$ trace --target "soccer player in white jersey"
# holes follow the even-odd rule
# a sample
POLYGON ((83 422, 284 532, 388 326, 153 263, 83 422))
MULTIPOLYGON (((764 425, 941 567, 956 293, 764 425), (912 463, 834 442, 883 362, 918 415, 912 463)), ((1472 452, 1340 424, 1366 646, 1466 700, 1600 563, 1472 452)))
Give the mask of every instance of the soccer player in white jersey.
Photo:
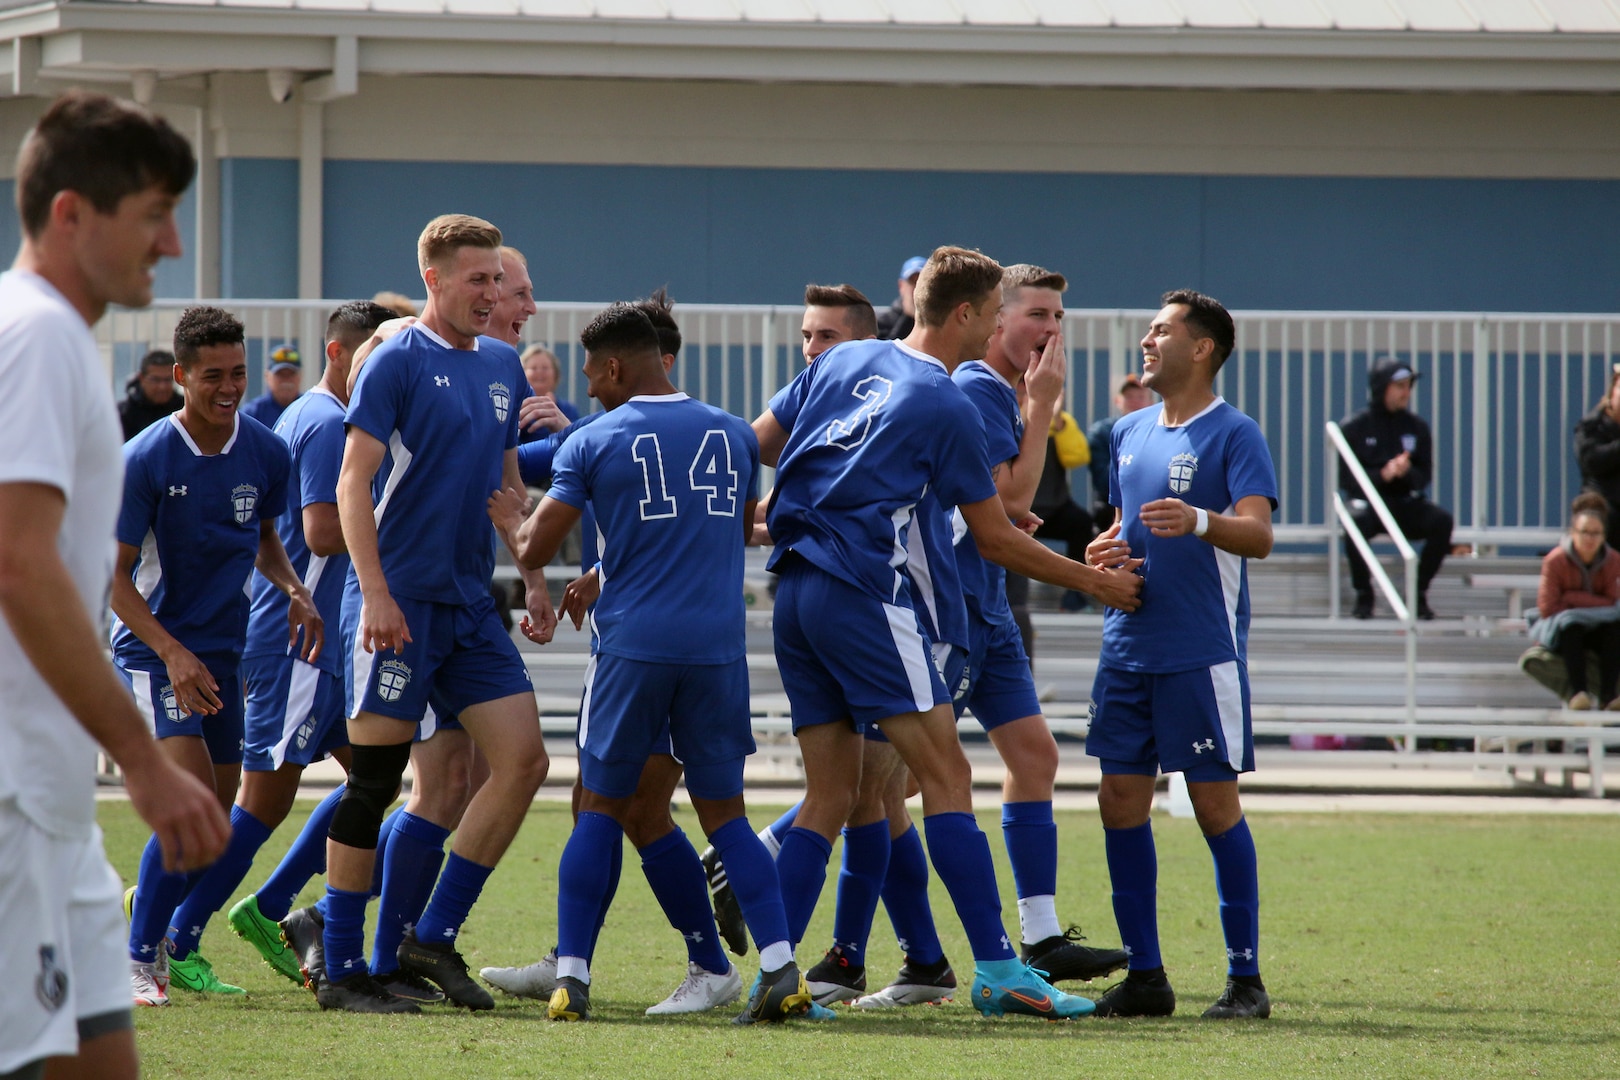
POLYGON ((1099 568, 1143 558, 1142 604, 1137 612, 1107 611, 1086 751, 1099 759, 1103 776, 1098 795, 1118 926, 1130 958, 1128 976, 1097 1001, 1098 1016, 1168 1016, 1176 1001, 1161 961, 1156 916, 1157 865, 1150 815, 1158 771, 1184 773, 1197 818, 1213 857, 1229 973, 1223 994, 1203 1015, 1207 1018, 1268 1017, 1271 1006, 1259 973, 1257 856, 1238 796, 1238 775, 1255 768, 1245 648, 1250 617, 1246 560, 1269 555, 1278 490, 1270 452, 1257 424, 1214 393, 1215 376, 1235 345, 1234 322, 1219 302, 1191 290, 1168 292, 1143 341, 1143 385, 1161 396, 1162 404, 1133 413, 1117 422, 1110 437, 1110 497, 1116 520, 1087 550, 1087 560, 1099 568))
MULTIPOLYGON (((982 356, 999 316, 1001 267, 981 253, 942 247, 929 259, 918 285, 918 326, 905 342, 845 343, 826 353, 776 396, 755 424, 765 461, 778 460, 779 475, 767 518, 776 546, 769 565, 780 577, 774 620, 777 654, 806 768, 807 796, 777 858, 792 937, 801 938, 822 886, 832 839, 847 818, 859 785, 863 729, 877 722, 917 778, 923 798, 929 848, 967 933, 975 958, 974 1004, 983 1013, 1026 1012, 1055 1018, 1087 1015, 1092 1003, 1060 993, 1018 958, 1004 932, 989 845, 971 815, 970 774, 932 643, 912 605, 913 582, 923 578, 908 541, 913 527, 949 537, 948 507, 959 506, 985 557, 1044 580, 1088 592, 1112 604, 1134 608, 1138 582, 1129 563, 1094 574, 1045 548, 1010 523, 995 489, 977 411, 950 379, 950 368, 982 356)), ((929 567, 939 578, 933 599, 943 616, 967 622, 960 590, 948 591, 955 566, 929 567)))
MULTIPOLYGON (((222 805, 229 807, 236 796, 243 755, 244 727, 240 670, 250 606, 247 590, 256 566, 288 599, 279 636, 285 647, 312 662, 322 652, 324 625, 312 597, 288 559, 274 525, 284 508, 290 463, 287 446, 259 423, 237 412, 247 382, 243 323, 220 308, 201 306, 185 310, 174 329, 175 377, 187 393, 183 408, 126 443, 123 500, 117 525, 118 559, 111 595, 113 656, 167 753, 200 779, 212 781, 222 805)), ((133 994, 137 1005, 166 1005, 169 982, 194 992, 240 994, 242 989, 219 981, 197 947, 206 918, 229 895, 216 889, 180 922, 175 909, 206 876, 166 873, 155 837, 146 847, 131 900, 129 950, 133 994)), ((257 822, 236 815, 225 863, 238 866, 262 840, 257 822)))
POLYGON ((113 570, 112 542, 122 477, 121 436, 102 359, 90 330, 111 302, 136 309, 151 302, 154 264, 182 253, 173 213, 196 168, 185 138, 147 111, 100 94, 72 92, 50 104, 24 144, 16 168, 17 209, 24 239, 12 269, 0 277, 0 545, 0 791, 0 912, 8 929, 0 953, 10 975, 0 992, 0 1073, 23 1080, 51 1077, 132 1080, 138 1073, 117 875, 107 862, 94 814, 97 745, 119 764, 132 805, 157 836, 167 869, 183 871, 207 865, 224 849, 230 830, 212 790, 163 754, 105 656, 98 631, 113 570))
POLYGON ((454 938, 519 825, 548 768, 531 682, 488 594, 494 552, 483 498, 499 486, 517 486, 517 406, 524 381, 516 350, 485 336, 503 282, 499 230, 483 219, 447 214, 429 223, 419 239, 418 256, 429 298, 420 320, 375 348, 361 371, 348 412, 349 431, 338 487, 339 520, 364 599, 352 657, 354 700, 348 726, 353 766, 330 830, 323 970, 316 985, 322 1007, 366 1011, 415 1012, 417 1007, 379 987, 363 957, 363 929, 379 827, 399 788, 413 737, 428 707, 456 714, 490 763, 490 778, 472 799, 429 905, 398 949, 400 967, 436 983, 450 1000, 471 1009, 490 1009, 494 1000, 468 975, 454 938))
POLYGON ((578 818, 559 868, 558 985, 547 1010, 555 1021, 589 1018, 589 964, 609 877, 609 865, 646 763, 667 736, 704 829, 731 866, 733 883, 761 954, 761 969, 741 1021, 779 1020, 809 1009, 809 996, 794 960, 778 885, 768 854, 747 823, 742 795, 744 759, 755 750, 749 717, 742 564, 758 492, 758 446, 747 422, 676 392, 662 365, 657 333, 644 312, 622 303, 602 312, 581 334, 589 392, 609 409, 601 419, 577 431, 557 452, 552 486, 533 517, 525 521, 520 491, 504 490, 490 499, 490 515, 528 567, 549 562, 588 501, 595 510, 601 542, 601 595, 590 616, 597 643, 578 727, 582 786, 578 818))

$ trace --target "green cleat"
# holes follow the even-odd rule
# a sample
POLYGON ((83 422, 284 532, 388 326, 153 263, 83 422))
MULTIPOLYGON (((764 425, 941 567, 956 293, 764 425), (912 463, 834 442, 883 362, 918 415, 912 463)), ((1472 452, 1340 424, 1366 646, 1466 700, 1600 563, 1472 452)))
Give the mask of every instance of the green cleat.
POLYGON ((192 992, 236 996, 245 996, 247 992, 243 988, 224 983, 217 978, 208 960, 198 951, 194 951, 184 959, 171 957, 169 962, 170 984, 192 992))
POLYGON ((123 910, 127 923, 132 921, 133 904, 135 900, 137 886, 131 886, 123 893, 123 910))
POLYGON ((255 948, 263 958, 275 971, 302 987, 305 981, 300 969, 299 959, 288 946, 279 924, 260 914, 256 895, 250 894, 230 909, 227 919, 237 934, 255 948))

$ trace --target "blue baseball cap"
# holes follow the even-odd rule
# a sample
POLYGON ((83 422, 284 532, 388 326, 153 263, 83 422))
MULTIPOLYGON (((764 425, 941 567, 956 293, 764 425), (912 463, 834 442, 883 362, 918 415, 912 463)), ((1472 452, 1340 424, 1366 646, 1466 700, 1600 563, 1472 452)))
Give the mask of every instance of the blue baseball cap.
POLYGON ((910 278, 919 274, 926 264, 928 258, 921 256, 916 256, 906 260, 902 266, 899 276, 902 280, 910 278))

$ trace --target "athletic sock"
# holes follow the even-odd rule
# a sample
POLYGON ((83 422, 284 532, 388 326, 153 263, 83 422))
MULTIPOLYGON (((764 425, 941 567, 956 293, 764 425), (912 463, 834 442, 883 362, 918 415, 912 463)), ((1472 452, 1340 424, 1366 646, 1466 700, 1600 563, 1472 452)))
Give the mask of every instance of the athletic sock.
POLYGON ((928 893, 928 863, 920 834, 913 824, 905 833, 891 841, 891 853, 881 895, 902 952, 906 958, 922 966, 937 964, 944 956, 932 913, 928 893))
POLYGON ((328 883, 325 898, 323 945, 327 977, 332 982, 337 982, 355 973, 368 970, 365 962, 363 942, 366 905, 370 898, 369 892, 339 890, 328 883))
POLYGON ((400 809, 387 820, 384 831, 389 837, 386 850, 379 846, 377 866, 381 867, 378 911, 371 961, 373 975, 387 974, 398 969, 397 952, 407 930, 418 924, 428 903, 444 860, 444 845, 450 830, 400 809))
POLYGON ((889 825, 886 818, 866 825, 841 830, 844 843, 841 869, 838 880, 834 924, 834 944, 839 947, 848 963, 855 966, 865 966, 865 953, 890 857, 889 825))
POLYGON ((1003 836, 1008 853, 1018 899, 1022 941, 1027 944, 1035 944, 1061 933, 1055 909, 1055 893, 1058 857, 1057 829, 1054 822, 1052 802, 1048 801, 1004 803, 1002 817, 1003 836))
POLYGON ((791 829, 803 804, 802 800, 788 809, 785 813, 765 829, 757 834, 759 839, 764 843, 771 858, 776 859, 779 855, 783 841, 791 829))
POLYGON ((1156 912, 1157 860, 1150 820, 1137 827, 1125 829, 1104 829, 1106 856, 1112 887, 1112 901, 1123 946, 1130 957, 1128 968, 1132 971, 1162 968, 1156 912))
POLYGON ((171 916, 185 896, 188 874, 164 872, 161 847, 154 835, 143 850, 139 868, 128 941, 129 956, 134 961, 152 963, 158 961, 170 922, 171 916))
POLYGON ((594 961, 594 952, 607 916, 621 881, 624 845, 622 841, 612 845, 609 862, 607 888, 602 898, 590 940, 590 951, 584 958, 588 961, 594 961))
POLYGON ((272 833, 272 829, 239 806, 233 805, 230 812, 231 836, 225 851, 203 874, 174 913, 173 924, 175 928, 174 956, 185 958, 198 948, 201 937, 209 920, 232 895, 250 870, 256 853, 272 833))
POLYGON ((278 922, 287 916, 298 895, 313 877, 326 871, 326 847, 331 820, 346 788, 342 783, 315 807, 291 846, 275 869, 256 893, 260 913, 267 918, 278 922))
POLYGON ((429 904, 414 928, 418 940, 453 944, 494 868, 472 862, 451 850, 429 904))
POLYGON ((560 859, 557 886, 558 931, 557 956, 586 960, 590 957, 608 885, 612 848, 622 848, 622 827, 609 815, 586 811, 579 814, 560 859))
POLYGON ((405 814, 405 808, 403 804, 389 814, 383 821, 379 828, 378 842, 376 847, 370 895, 374 898, 380 898, 382 892, 386 855, 397 823, 401 816, 405 814))
POLYGON ((731 969, 720 944, 718 932, 710 905, 706 876, 696 851, 683 831, 677 826, 672 832, 639 850, 643 872, 652 891, 669 922, 686 940, 689 960, 710 972, 722 974, 731 969))
POLYGON ((1256 849, 1245 818, 1240 818, 1236 825, 1218 836, 1204 837, 1213 857, 1220 915, 1227 951, 1229 974, 1233 976, 1259 976, 1258 947, 1259 905, 1256 849))
POLYGON ((946 886, 965 931, 976 963, 1017 958, 1002 925, 999 892, 987 839, 971 813, 948 812, 926 816, 923 821, 929 850, 937 875, 946 886))
MULTIPOLYGON (((773 865, 769 851, 753 832, 746 818, 736 818, 712 833, 710 840, 728 868, 728 877, 747 926, 765 964, 765 951, 776 945, 786 945, 791 959, 792 940, 779 879, 780 863, 773 865)), ((779 949, 771 957, 779 959, 779 949)), ((825 876, 825 858, 822 871, 825 876)))
POLYGON ((831 843, 819 834, 806 829, 794 827, 786 833, 776 860, 776 864, 789 941, 795 946, 801 942, 825 882, 827 864, 831 853, 831 843))

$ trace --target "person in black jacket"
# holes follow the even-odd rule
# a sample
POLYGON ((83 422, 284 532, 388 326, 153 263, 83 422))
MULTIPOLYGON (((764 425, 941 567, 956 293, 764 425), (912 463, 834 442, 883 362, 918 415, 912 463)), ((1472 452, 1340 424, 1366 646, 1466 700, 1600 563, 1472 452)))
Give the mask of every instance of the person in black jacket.
POLYGON ((921 256, 914 256, 906 260, 901 269, 898 280, 898 295, 889 308, 878 313, 878 337, 888 340, 901 340, 908 336, 915 324, 914 292, 922 269, 927 260, 921 256))
POLYGON ((127 382, 125 399, 118 405, 124 440, 128 441, 152 424, 180 409, 184 400, 175 385, 173 377, 174 357, 171 352, 159 349, 147 352, 136 372, 127 382))
MULTIPOLYGON (((1428 423, 1408 409, 1416 374, 1408 363, 1389 356, 1378 356, 1369 370, 1369 402, 1367 408, 1343 421, 1341 427, 1349 445, 1389 509, 1397 525, 1411 542, 1423 541, 1418 570, 1417 616, 1428 621, 1436 617, 1426 598, 1427 588, 1450 550, 1453 519, 1451 513, 1421 495, 1432 478, 1432 441, 1428 423)), ((1340 483, 1360 531, 1368 540, 1385 532, 1382 524, 1344 462, 1340 463, 1340 483)), ((1354 618, 1370 619, 1374 603, 1370 571, 1352 544, 1345 544, 1355 596, 1354 618)))
POLYGON ((1616 366, 1603 399, 1584 417, 1578 422, 1574 430, 1575 454, 1582 477, 1582 490, 1603 495, 1609 506, 1606 522, 1606 541, 1610 547, 1620 551, 1620 366, 1616 366))

